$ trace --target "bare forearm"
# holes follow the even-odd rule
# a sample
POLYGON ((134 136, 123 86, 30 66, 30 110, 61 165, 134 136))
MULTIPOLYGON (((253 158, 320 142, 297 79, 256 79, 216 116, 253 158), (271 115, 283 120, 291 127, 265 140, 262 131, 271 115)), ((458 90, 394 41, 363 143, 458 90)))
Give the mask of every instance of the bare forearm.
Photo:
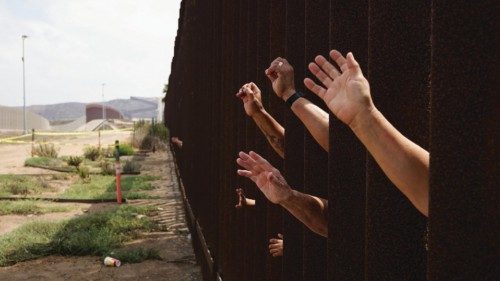
POLYGON ((253 120, 265 136, 266 138, 277 154, 279 154, 281 158, 284 158, 284 137, 285 131, 283 127, 268 113, 264 109, 262 111, 252 116, 253 120))
POLYGON ((329 152, 329 117, 328 113, 312 103, 308 100, 304 98, 300 98, 294 102, 291 108, 295 115, 299 118, 316 141, 325 151, 329 152))
POLYGON ((373 110, 361 113, 351 125, 352 129, 371 154, 387 176, 421 213, 428 216, 429 188, 429 153, 425 150, 405 137, 391 125, 377 109, 373 107, 373 110))
POLYGON ((280 204, 306 226, 314 232, 322 236, 327 237, 328 233, 328 219, 327 215, 328 211, 328 202, 324 199, 323 199, 293 190, 289 198, 280 204))

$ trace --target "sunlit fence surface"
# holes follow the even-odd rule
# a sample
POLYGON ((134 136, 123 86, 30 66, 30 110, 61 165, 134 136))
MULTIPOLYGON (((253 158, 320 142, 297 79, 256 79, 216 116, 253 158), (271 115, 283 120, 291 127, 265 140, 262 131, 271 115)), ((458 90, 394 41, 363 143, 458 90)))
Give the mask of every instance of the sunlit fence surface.
MULTIPOLYGON (((194 243, 207 280, 319 280, 492 280, 498 278, 499 228, 498 167, 497 160, 498 112, 497 54, 494 1, 378 1, 297 0, 291 1, 261 0, 194 1, 186 0, 182 3, 165 111, 165 119, 172 135, 183 140, 183 148, 174 150, 185 192, 194 243), (319 147, 292 112, 274 95, 264 71, 275 57, 286 57, 294 67, 296 87, 303 88, 302 79, 308 75, 307 64, 318 54, 327 55, 331 48, 354 53, 370 83, 374 101, 380 111, 406 136, 430 152, 430 215, 428 219, 420 214, 387 178, 349 128, 330 115, 330 150, 327 154, 319 147), (250 181, 237 176, 235 159, 240 150, 259 152, 283 172, 288 182, 295 189, 329 199, 329 234, 327 239, 314 234, 278 206, 270 204, 250 181), (246 116, 241 103, 234 95, 243 83, 256 82, 263 91, 264 106, 285 128, 285 161, 276 155, 251 119, 246 116), (282 232, 286 240, 283 258, 272 258, 268 252, 268 240, 282 232), (248 197, 258 200, 254 209, 235 210, 237 187, 244 188, 248 197)), ((309 99, 321 107, 327 109, 313 94, 301 89, 309 99)))

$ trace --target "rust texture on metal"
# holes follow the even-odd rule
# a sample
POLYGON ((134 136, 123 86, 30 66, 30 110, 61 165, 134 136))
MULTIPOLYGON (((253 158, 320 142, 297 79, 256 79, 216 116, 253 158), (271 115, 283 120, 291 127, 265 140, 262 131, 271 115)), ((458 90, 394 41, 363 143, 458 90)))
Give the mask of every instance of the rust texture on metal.
POLYGON ((179 23, 165 103, 165 121, 172 136, 179 137, 183 142, 182 148, 172 145, 175 156, 194 246, 205 280, 284 280, 495 280, 499 248, 499 209, 497 145, 498 127, 498 91, 495 17, 492 0, 477 4, 444 0, 427 1, 337 0, 222 0, 206 1, 182 0, 179 23), (320 99, 304 89, 303 79, 311 75, 306 66, 317 54, 327 55, 332 48, 354 53, 370 83, 373 99, 378 108, 401 133, 430 152, 430 218, 422 216, 390 181, 349 128, 330 114, 328 153, 319 146, 294 114, 274 93, 264 71, 275 57, 284 57, 294 66, 296 86, 311 102, 328 111, 320 99), (328 199, 328 239, 314 234, 279 206, 269 203, 252 182, 236 175, 238 151, 258 151, 284 174, 288 182, 294 189, 328 199), (276 154, 251 118, 246 115, 240 100, 234 96, 241 86, 248 82, 254 82, 261 88, 264 108, 285 128, 285 159, 276 154), (285 234, 284 256, 276 258, 269 256, 268 241, 279 233, 285 234), (256 199, 256 207, 236 210, 236 188, 243 188, 248 197, 256 199))

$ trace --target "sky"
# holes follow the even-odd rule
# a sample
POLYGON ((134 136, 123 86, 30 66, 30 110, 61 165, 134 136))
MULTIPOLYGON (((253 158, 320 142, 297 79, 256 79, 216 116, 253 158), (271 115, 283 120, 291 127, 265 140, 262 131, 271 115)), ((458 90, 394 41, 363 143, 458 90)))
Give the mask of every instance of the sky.
POLYGON ((167 83, 172 59, 179 14, 180 0, 0 0, 0 105, 11 106, 23 106, 22 77, 22 34, 29 36, 25 41, 26 101, 28 105, 50 104, 68 102, 102 102, 102 89, 106 100, 121 98, 127 99, 131 96, 162 96, 163 85, 167 83))

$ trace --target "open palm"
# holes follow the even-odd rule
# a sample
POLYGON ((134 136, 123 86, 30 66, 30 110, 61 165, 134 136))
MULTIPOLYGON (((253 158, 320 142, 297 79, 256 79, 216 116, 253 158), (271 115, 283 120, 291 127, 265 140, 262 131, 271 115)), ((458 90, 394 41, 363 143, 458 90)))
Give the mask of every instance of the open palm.
POLYGON ((238 164, 246 170, 238 170, 238 174, 249 178, 254 181, 266 198, 273 203, 278 204, 286 200, 290 195, 292 190, 288 185, 279 171, 273 167, 270 163, 255 152, 245 153, 240 151, 237 161, 238 164))
POLYGON ((330 55, 340 68, 340 72, 329 62, 322 56, 317 56, 314 63, 309 63, 309 69, 319 80, 326 88, 317 84, 312 80, 307 77, 304 81, 305 86, 321 98, 336 117, 349 126, 358 114, 373 108, 373 103, 370 94, 369 85, 358 64, 350 52, 345 59, 337 50, 331 50, 330 55))

